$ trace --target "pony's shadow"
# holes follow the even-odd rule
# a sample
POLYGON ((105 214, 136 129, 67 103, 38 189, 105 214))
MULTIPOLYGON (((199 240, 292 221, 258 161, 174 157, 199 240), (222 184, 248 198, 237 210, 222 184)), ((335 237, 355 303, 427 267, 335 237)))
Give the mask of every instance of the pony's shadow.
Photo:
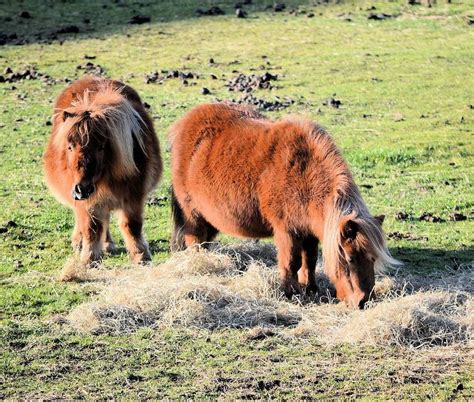
POLYGON ((165 253, 169 252, 169 240, 167 239, 158 239, 154 240, 149 240, 148 243, 150 251, 152 254, 161 253, 165 253))
MULTIPOLYGON (((169 240, 165 239, 157 239, 148 241, 149 249, 152 255, 159 253, 165 253, 169 252, 169 240)), ((106 252, 105 254, 109 256, 115 256, 126 255, 128 252, 126 248, 122 245, 116 245, 114 249, 106 252)))
MULTIPOLYGON (((217 242, 213 242, 206 244, 209 251, 229 256, 233 261, 236 266, 238 271, 245 272, 252 263, 258 263, 260 266, 270 270, 277 270, 277 251, 275 247, 272 243, 256 240, 251 240, 228 244, 221 244, 217 242)), ((332 303, 337 302, 335 289, 322 269, 322 267, 319 263, 316 273, 316 282, 319 289, 318 293, 311 292, 304 288, 302 288, 300 293, 295 293, 290 299, 297 304, 313 304, 332 303)), ((320 255, 319 261, 323 260, 320 255)))

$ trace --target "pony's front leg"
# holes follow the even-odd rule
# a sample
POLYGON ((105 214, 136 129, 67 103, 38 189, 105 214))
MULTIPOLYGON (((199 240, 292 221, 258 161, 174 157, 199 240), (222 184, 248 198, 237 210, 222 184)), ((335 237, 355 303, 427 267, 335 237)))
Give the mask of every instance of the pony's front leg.
POLYGON ((102 256, 102 236, 104 228, 103 222, 103 218, 98 211, 88 210, 84 207, 76 207, 76 215, 78 219, 78 223, 82 234, 82 248, 80 254, 80 258, 82 262, 87 263, 95 262, 100 260, 102 256))
POLYGON ((315 270, 316 270, 318 251, 318 239, 311 234, 303 239, 302 246, 302 263, 301 267, 298 272, 298 280, 301 286, 305 286, 307 291, 313 293, 318 293, 318 287, 316 283, 315 270))
POLYGON ((103 233, 103 250, 105 253, 114 254, 117 250, 117 248, 115 243, 110 232, 110 211, 105 214, 105 217, 103 221, 104 226, 103 233))
POLYGON ((301 256, 301 242, 286 232, 282 231, 275 231, 274 239, 278 252, 278 263, 281 288, 287 297, 290 298, 295 294, 301 293, 301 288, 298 281, 297 273, 301 266, 302 259, 301 256))
POLYGON ((142 232, 143 220, 142 209, 138 210, 130 210, 126 209, 118 211, 119 225, 124 238, 127 249, 133 262, 137 263, 151 260, 151 256, 148 245, 143 236, 142 232))
POLYGON ((73 249, 76 253, 80 253, 82 240, 81 220, 77 210, 77 208, 74 209, 75 219, 75 223, 73 231, 71 238, 71 244, 73 249))

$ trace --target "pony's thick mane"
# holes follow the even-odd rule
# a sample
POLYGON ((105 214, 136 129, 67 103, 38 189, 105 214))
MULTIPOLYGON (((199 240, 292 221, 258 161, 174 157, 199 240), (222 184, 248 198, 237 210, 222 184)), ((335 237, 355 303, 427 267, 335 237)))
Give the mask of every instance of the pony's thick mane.
POLYGON ((372 254, 375 259, 375 272, 383 272, 385 267, 400 265, 399 261, 392 257, 386 245, 384 233, 380 225, 376 220, 369 212, 355 184, 351 183, 344 191, 338 190, 338 194, 329 202, 326 208, 324 229, 323 250, 323 255, 325 270, 329 273, 334 273, 338 267, 345 258, 342 252, 342 241, 341 224, 350 220, 357 224, 363 236, 357 236, 355 240, 360 248, 372 254))
POLYGON ((65 140, 73 133, 82 137, 86 144, 90 135, 97 135, 106 136, 111 144, 113 152, 117 160, 114 172, 117 176, 125 177, 133 175, 138 171, 134 158, 134 138, 145 153, 144 134, 143 128, 145 124, 142 118, 129 101, 122 95, 122 88, 114 88, 112 84, 108 82, 100 83, 97 91, 85 90, 83 94, 73 101, 70 107, 60 110, 56 110, 57 114, 68 113, 69 117, 62 122, 56 137, 57 146, 63 146, 65 140))
POLYGON ((325 171, 329 172, 335 185, 326 203, 323 245, 323 252, 324 266, 327 273, 334 273, 344 257, 342 253, 342 243, 341 224, 350 219, 358 225, 363 235, 356 238, 359 243, 360 248, 372 253, 375 258, 375 271, 380 272, 387 266, 401 265, 399 261, 392 257, 387 248, 383 231, 380 225, 370 213, 356 185, 345 161, 331 136, 320 126, 306 120, 295 120, 291 118, 291 122, 298 123, 306 131, 317 145, 321 163, 326 165, 325 171))

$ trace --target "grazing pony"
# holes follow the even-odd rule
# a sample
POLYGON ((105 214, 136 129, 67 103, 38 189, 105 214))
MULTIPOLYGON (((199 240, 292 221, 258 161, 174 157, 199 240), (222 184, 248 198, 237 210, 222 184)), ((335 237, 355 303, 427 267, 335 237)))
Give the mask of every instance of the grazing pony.
POLYGON ((80 252, 81 261, 88 263, 100 259, 103 251, 113 251, 115 247, 109 229, 110 212, 117 209, 121 231, 133 262, 147 261, 151 258, 148 246, 142 235, 143 212, 146 196, 155 187, 161 176, 162 166, 159 145, 152 122, 135 90, 121 82, 93 76, 87 76, 74 82, 60 94, 54 106, 52 131, 44 156, 44 170, 47 184, 57 200, 74 209, 75 223, 72 238, 72 246, 80 252))
POLYGON ((172 146, 173 233, 172 248, 176 250, 212 240, 219 231, 240 237, 259 238, 273 236, 278 252, 278 263, 282 289, 288 297, 306 287, 307 291, 318 292, 315 276, 318 242, 322 241, 325 270, 336 289, 337 297, 349 305, 361 308, 372 297, 376 270, 387 264, 397 264, 386 248, 382 226, 383 217, 373 217, 368 211, 346 163, 331 137, 324 129, 308 120, 292 117, 277 121, 268 120, 258 113, 234 105, 219 103, 200 105, 189 112, 170 129, 170 139, 172 146))

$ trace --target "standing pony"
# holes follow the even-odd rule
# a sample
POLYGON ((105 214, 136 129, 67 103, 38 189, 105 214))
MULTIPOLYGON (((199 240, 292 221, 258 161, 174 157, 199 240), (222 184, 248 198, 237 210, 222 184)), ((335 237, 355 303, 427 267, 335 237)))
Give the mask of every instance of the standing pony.
POLYGON ((375 271, 385 264, 397 264, 387 250, 381 225, 384 217, 373 217, 368 211, 343 157, 330 136, 320 126, 301 118, 288 118, 277 121, 268 120, 259 114, 236 106, 218 103, 201 105, 192 110, 173 126, 170 132, 172 147, 173 231, 172 248, 176 250, 212 240, 219 231, 241 237, 260 238, 273 236, 278 250, 278 263, 282 289, 288 297, 305 286, 309 291, 318 292, 315 277, 318 241, 322 242, 325 271, 336 288, 337 297, 349 305, 362 308, 373 294, 375 271))
POLYGON ((44 156, 44 170, 48 186, 56 198, 64 204, 73 208, 75 215, 75 225, 72 237, 72 246, 80 250, 81 261, 88 263, 100 259, 103 251, 112 251, 115 247, 109 231, 109 221, 111 210, 118 210, 120 227, 133 262, 151 260, 150 252, 142 233, 144 203, 147 195, 156 185, 161 176, 162 166, 159 145, 152 122, 135 90, 117 81, 91 76, 86 76, 67 87, 57 99, 54 108, 52 132, 44 156))

